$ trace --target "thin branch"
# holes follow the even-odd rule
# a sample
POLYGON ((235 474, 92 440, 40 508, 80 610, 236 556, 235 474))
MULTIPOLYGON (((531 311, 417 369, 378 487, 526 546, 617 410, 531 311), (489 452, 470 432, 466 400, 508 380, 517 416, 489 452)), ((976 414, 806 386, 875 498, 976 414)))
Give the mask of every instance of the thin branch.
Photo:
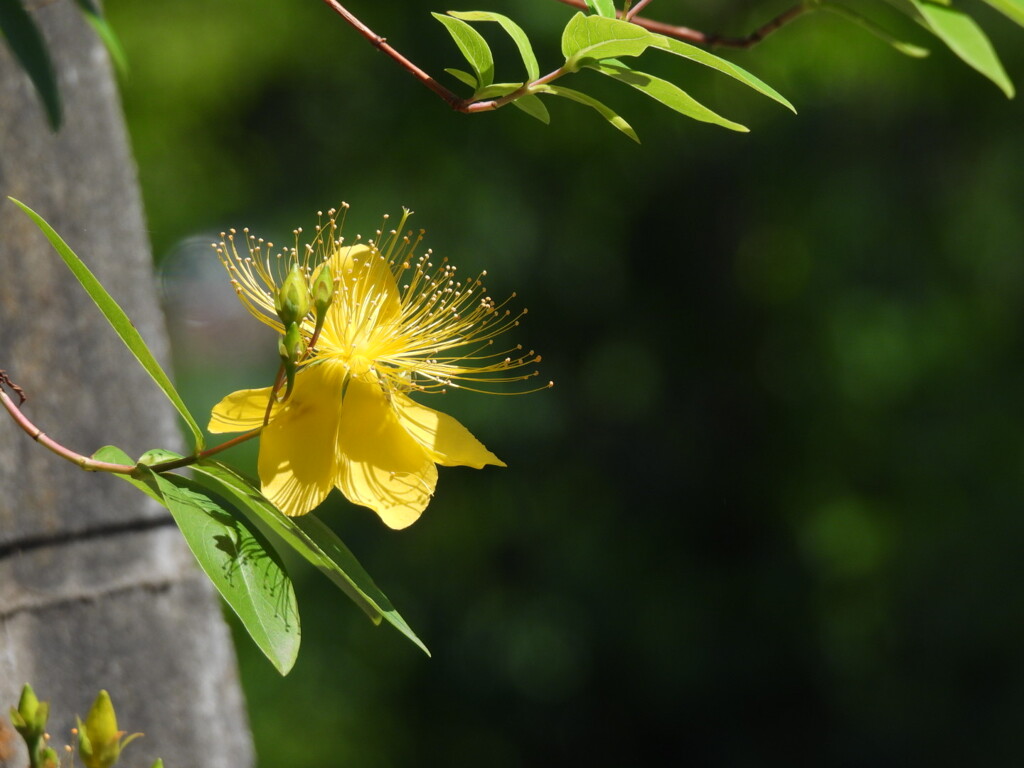
POLYGON ((390 57, 437 95, 441 97, 454 110, 464 112, 468 111, 471 101, 459 97, 409 60, 387 43, 385 38, 375 33, 366 25, 358 19, 337 0, 323 0, 326 4, 353 27, 376 48, 390 57))
MULTIPOLYGON (((713 33, 706 33, 683 26, 678 26, 634 15, 646 3, 642 0, 631 9, 627 20, 653 32, 685 41, 715 47, 724 47, 744 49, 753 47, 775 31, 812 9, 812 3, 802 2, 793 6, 745 36, 739 37, 728 37, 713 33)), ((556 0, 561 3, 584 10, 587 8, 585 0, 556 0)), ((619 11, 617 14, 621 19, 624 15, 619 11)))
POLYGON ((637 16, 642 9, 652 1, 650 0, 638 0, 640 1, 629 7, 629 8, 622 17, 624 21, 631 21, 636 16, 637 16))
POLYGON ((123 474, 131 474, 135 469, 134 465, 126 465, 97 461, 63 446, 46 435, 27 418, 3 389, 3 384, 10 386, 24 403, 24 396, 21 391, 4 373, 0 380, 0 402, 8 412, 21 429, 33 439, 57 455, 75 464, 86 471, 102 471, 123 474))
MULTIPOLYGON (((11 380, 5 371, 0 370, 0 402, 18 426, 34 440, 52 452, 87 471, 101 471, 119 474, 133 474, 137 466, 98 461, 65 447, 42 432, 20 409, 2 387, 7 386, 17 394, 21 403, 25 403, 26 397, 22 389, 11 380)), ((259 428, 238 436, 222 444, 190 456, 148 466, 155 472, 166 471, 190 465, 200 460, 216 454, 259 435, 263 428, 259 428)))

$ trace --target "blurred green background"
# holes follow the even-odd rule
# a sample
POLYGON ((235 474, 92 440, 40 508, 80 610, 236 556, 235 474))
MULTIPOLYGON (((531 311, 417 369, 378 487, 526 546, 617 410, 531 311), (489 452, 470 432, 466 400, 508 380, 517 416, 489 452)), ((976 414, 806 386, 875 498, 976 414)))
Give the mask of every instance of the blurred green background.
MULTIPOLYGON (((504 470, 442 469, 438 492, 423 519, 405 532, 391 533, 370 512, 335 499, 320 514, 349 544, 435 654, 429 660, 390 628, 375 629, 319 575, 304 569, 298 584, 305 642, 295 671, 281 680, 244 635, 237 636, 243 677, 262 768, 654 764, 673 757, 695 766, 1006 766, 1024 763, 1024 563, 1018 552, 1024 537, 1024 109, 908 24, 898 28, 934 55, 913 61, 832 16, 802 18, 750 52, 722 53, 780 89, 800 110, 798 117, 733 82, 675 58, 649 52, 650 67, 753 131, 745 136, 678 118, 622 85, 594 81, 592 88, 631 121, 645 143, 635 146, 581 106, 555 102, 549 128, 511 108, 479 116, 456 115, 315 0, 180 0, 165 3, 107 0, 108 13, 130 56, 124 100, 170 315, 179 378, 200 413, 232 388, 266 385, 276 365, 274 345, 237 307, 208 245, 217 230, 242 225, 278 242, 342 199, 352 204, 348 233, 371 231, 382 214, 410 205, 431 246, 469 272, 487 268, 492 295, 517 292, 530 311, 515 340, 540 351, 555 389, 523 397, 446 396, 429 404, 455 414, 510 466, 504 470)), ((350 4, 377 31, 438 78, 462 60, 425 1, 350 4)), ((665 20, 733 34, 750 30, 789 3, 654 3, 651 11, 665 20)), ((528 29, 545 72, 558 65, 558 32, 573 11, 550 0, 494 0, 476 6, 509 14, 528 29)), ((1014 81, 1024 87, 1024 31, 974 2, 1014 81)), ((521 79, 519 60, 498 34, 489 34, 498 55, 498 80, 521 79)))

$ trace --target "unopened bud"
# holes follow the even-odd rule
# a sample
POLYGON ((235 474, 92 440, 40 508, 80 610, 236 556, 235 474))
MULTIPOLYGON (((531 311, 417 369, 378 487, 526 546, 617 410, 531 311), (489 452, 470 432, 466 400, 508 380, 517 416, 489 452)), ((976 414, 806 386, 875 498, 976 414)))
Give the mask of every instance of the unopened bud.
POLYGON ((122 738, 125 732, 118 730, 116 714, 107 690, 101 690, 90 710, 84 723, 78 720, 79 754, 86 768, 110 768, 115 765, 123 748, 141 734, 136 733, 126 738, 122 738))
POLYGON ((287 276, 281 286, 275 298, 275 309, 279 317, 286 328, 293 323, 300 322, 309 312, 311 300, 307 278, 301 267, 297 264, 293 264, 287 276))
POLYGON ((324 262, 321 267, 317 276, 314 282, 312 291, 315 308, 318 319, 326 313, 333 300, 334 288, 333 275, 328 262, 324 262))

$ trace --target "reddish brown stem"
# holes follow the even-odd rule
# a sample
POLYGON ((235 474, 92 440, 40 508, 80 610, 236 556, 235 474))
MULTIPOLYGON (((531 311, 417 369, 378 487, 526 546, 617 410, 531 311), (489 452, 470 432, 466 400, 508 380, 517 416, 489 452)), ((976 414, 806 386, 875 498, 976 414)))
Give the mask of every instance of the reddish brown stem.
MULTIPOLYGON (((641 2, 631 9, 629 21, 653 32, 685 41, 715 47, 726 47, 744 49, 753 47, 769 35, 811 9, 809 5, 802 3, 795 5, 772 19, 747 35, 740 37, 729 37, 711 33, 705 33, 688 27, 672 25, 662 22, 634 15, 645 3, 641 2)), ((558 0, 558 2, 583 10, 587 8, 585 0, 558 0)), ((622 19, 623 15, 620 11, 617 15, 622 19)))
POLYGON ((387 43, 385 38, 377 34, 345 8, 338 0, 322 0, 333 10, 352 26, 376 48, 389 56, 432 91, 439 96, 455 110, 465 112, 471 102, 459 97, 409 60, 387 43))
MULTIPOLYGON (((25 403, 25 396, 22 390, 9 379, 5 372, 0 371, 0 402, 18 426, 34 440, 52 452, 87 471, 101 471, 119 474, 132 474, 137 466, 98 461, 61 445, 41 431, 20 409, 3 388, 4 384, 18 394, 21 403, 25 403)), ((259 435, 262 427, 239 436, 213 448, 183 458, 151 465, 150 469, 157 472, 171 470, 192 464, 199 460, 213 455, 259 435)))
POLYGON ((86 471, 102 471, 123 474, 131 474, 134 470, 134 465, 126 465, 97 461, 63 446, 47 436, 26 417, 4 390, 0 386, 0 402, 8 412, 19 427, 34 440, 57 455, 75 464, 86 471))

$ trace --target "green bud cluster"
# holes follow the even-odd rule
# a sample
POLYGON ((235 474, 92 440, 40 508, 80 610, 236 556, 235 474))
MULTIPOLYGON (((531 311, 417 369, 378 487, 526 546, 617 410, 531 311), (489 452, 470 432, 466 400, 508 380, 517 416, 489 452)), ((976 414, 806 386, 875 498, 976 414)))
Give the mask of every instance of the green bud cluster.
POLYGON ((286 328, 295 323, 301 322, 309 312, 312 301, 307 277, 303 269, 299 264, 294 263, 275 297, 275 310, 282 323, 286 328))
POLYGON ((49 702, 40 702, 31 687, 27 683, 22 691, 17 708, 10 708, 10 718, 15 729, 22 737, 27 747, 32 768, 41 768, 52 765, 56 767, 56 753, 46 745, 46 727, 49 711, 49 702), (47 762, 49 753, 53 754, 53 763, 47 762))
POLYGON ((84 723, 78 719, 78 751, 85 768, 112 768, 117 762, 124 747, 143 734, 135 733, 123 739, 125 731, 119 731, 114 707, 107 691, 101 690, 91 708, 84 723))

